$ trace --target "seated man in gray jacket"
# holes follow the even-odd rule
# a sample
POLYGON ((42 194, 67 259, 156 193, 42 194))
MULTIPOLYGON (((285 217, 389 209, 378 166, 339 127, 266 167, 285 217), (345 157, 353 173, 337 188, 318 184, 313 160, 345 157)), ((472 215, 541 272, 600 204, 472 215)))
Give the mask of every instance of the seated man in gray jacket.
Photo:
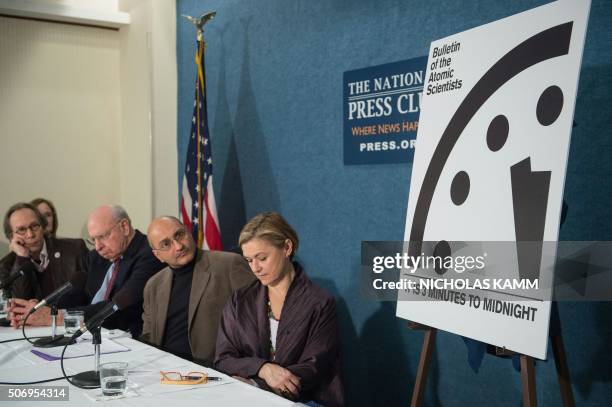
POLYGON ((148 229, 148 239, 154 255, 168 266, 149 280, 144 291, 143 331, 141 339, 178 356, 208 366, 213 364, 218 327, 222 310, 233 291, 253 281, 254 277, 245 260, 237 254, 217 251, 205 251, 198 249, 190 232, 176 217, 164 216, 153 220, 148 229))

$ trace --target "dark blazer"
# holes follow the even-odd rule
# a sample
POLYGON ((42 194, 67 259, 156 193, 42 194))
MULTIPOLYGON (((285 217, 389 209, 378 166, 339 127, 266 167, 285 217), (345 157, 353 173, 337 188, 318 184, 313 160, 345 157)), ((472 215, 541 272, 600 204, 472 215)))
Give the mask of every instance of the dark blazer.
MULTIPOLYGON (((119 264, 119 271, 115 279, 110 296, 111 299, 119 294, 128 301, 123 303, 123 308, 116 312, 107 319, 103 325, 106 329, 114 329, 129 330, 136 339, 142 330, 142 308, 144 287, 148 280, 165 265, 155 258, 144 234, 136 230, 135 235, 121 258, 119 264)), ((111 263, 100 255, 93 249, 88 255, 86 263, 87 279, 85 290, 89 304, 101 286, 111 263)), ((85 319, 89 318, 102 309, 111 300, 108 300, 79 308, 85 311, 85 319)))
MULTIPOLYGON (((207 366, 211 366, 214 359, 217 331, 223 307, 230 297, 233 291, 255 280, 254 276, 243 257, 233 253, 217 251, 198 251, 192 279, 191 292, 184 295, 189 295, 188 328, 189 342, 194 361, 207 366)), ((162 346, 172 285, 173 271, 167 267, 150 279, 145 288, 144 298, 143 329, 142 340, 157 346, 162 346)))
POLYGON ((334 298, 320 287, 310 280, 295 262, 296 274, 285 299, 278 328, 275 359, 271 357, 270 331, 267 288, 258 281, 235 292, 223 311, 216 348, 215 368, 229 375, 238 375, 245 378, 252 378, 263 388, 269 389, 267 384, 257 376, 263 364, 270 362, 284 367, 300 378, 300 393, 297 401, 305 402, 313 400, 326 406, 337 406, 344 405, 344 395, 340 372, 340 343, 334 298))
MULTIPOLYGON (((49 258, 49 264, 43 272, 52 274, 56 288, 75 278, 76 274, 84 273, 85 267, 84 262, 88 251, 83 239, 74 239, 45 237, 46 245, 49 258)), ((23 270, 25 274, 14 282, 10 290, 13 297, 25 299, 36 299, 41 300, 43 296, 39 282, 40 273, 30 259, 20 258, 12 251, 0 261, 0 280, 4 280, 9 274, 23 270)), ((60 306, 78 305, 84 301, 84 297, 78 289, 68 293, 61 298, 60 306)))

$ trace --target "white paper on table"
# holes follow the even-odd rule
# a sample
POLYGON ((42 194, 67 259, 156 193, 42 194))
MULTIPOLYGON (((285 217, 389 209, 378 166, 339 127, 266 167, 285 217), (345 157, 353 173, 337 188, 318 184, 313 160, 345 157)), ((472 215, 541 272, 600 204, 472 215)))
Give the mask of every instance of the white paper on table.
MULTIPOLYGON (((64 359, 75 358, 94 355, 94 345, 88 341, 81 341, 69 346, 64 355, 64 359)), ((64 347, 55 347, 53 348, 42 348, 32 349, 31 352, 40 357, 47 360, 59 360, 64 347)), ((100 354, 107 354, 121 352, 126 352, 130 350, 129 348, 112 340, 107 340, 101 342, 100 349, 100 354)))
MULTIPOLYGON (((204 372, 216 377, 220 377, 223 379, 195 385, 179 385, 161 384, 161 376, 159 371, 153 371, 149 372, 141 371, 128 371, 128 386, 132 386, 137 392, 148 395, 154 395, 198 389, 202 389, 214 387, 231 383, 236 380, 215 372, 209 372, 205 369, 200 369, 204 372)), ((184 373, 183 369, 168 369, 164 371, 176 371, 184 373)))
POLYGON ((138 397, 141 395, 132 389, 128 388, 123 394, 119 395, 111 396, 107 396, 103 395, 101 389, 97 389, 85 391, 83 393, 89 400, 94 401, 109 401, 126 398, 131 398, 138 397))

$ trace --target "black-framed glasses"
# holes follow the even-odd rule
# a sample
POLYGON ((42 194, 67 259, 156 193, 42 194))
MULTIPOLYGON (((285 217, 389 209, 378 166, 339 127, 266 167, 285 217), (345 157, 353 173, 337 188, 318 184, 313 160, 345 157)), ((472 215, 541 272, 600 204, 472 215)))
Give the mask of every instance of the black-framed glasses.
POLYGON ((171 249, 174 241, 178 243, 182 243, 187 236, 187 231, 183 228, 177 230, 171 238, 167 238, 162 240, 158 243, 158 247, 153 247, 154 250, 163 251, 167 251, 171 249))
POLYGON ((36 222, 35 222, 26 227, 20 227, 15 230, 14 233, 20 236, 24 236, 26 235, 28 230, 29 230, 33 233, 34 233, 38 232, 41 228, 42 227, 40 223, 36 222))
POLYGON ((106 242, 112 233, 113 229, 118 225, 120 225, 121 221, 121 220, 117 222, 112 226, 104 233, 100 235, 91 237, 85 240, 90 244, 90 245, 95 246, 96 242, 102 242, 100 243, 106 242))

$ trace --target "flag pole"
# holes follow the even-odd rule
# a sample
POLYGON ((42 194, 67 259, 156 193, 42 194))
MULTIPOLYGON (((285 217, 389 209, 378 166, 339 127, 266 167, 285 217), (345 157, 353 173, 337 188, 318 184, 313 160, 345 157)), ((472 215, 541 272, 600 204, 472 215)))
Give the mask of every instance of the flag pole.
POLYGON ((197 28, 197 48, 195 58, 197 72, 191 135, 189 146, 181 195, 181 216, 184 224, 192 230, 192 234, 198 246, 203 249, 221 250, 220 230, 212 185, 212 163, 210 137, 208 125, 206 101, 206 86, 204 64, 204 53, 206 45, 204 39, 204 25, 216 16, 216 11, 203 14, 199 17, 182 15, 197 28))

